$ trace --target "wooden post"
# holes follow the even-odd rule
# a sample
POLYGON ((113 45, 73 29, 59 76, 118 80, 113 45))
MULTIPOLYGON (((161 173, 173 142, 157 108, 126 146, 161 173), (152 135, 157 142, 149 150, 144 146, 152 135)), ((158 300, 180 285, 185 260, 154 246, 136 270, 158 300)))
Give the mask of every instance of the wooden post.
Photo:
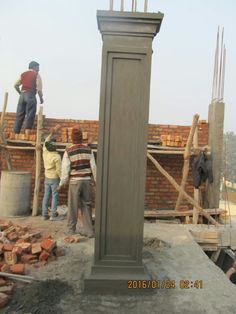
POLYGON ((3 126, 4 119, 7 105, 8 99, 8 92, 6 92, 4 96, 4 100, 3 105, 1 117, 1 126, 3 126))
MULTIPOLYGON (((194 205, 193 210, 193 224, 197 224, 198 222, 198 220, 199 214, 197 209, 194 205)), ((198 148, 198 128, 197 126, 194 134, 193 143, 193 145, 195 149, 198 148)), ((199 199, 200 193, 199 189, 194 188, 194 199, 199 205, 199 199)))
MULTIPOLYGON (((8 98, 8 93, 6 92, 4 96, 4 99, 2 111, 0 125, 0 140, 2 143, 2 144, 6 146, 7 144, 4 134, 4 119, 7 106, 8 98)), ((10 154, 6 147, 2 147, 6 160, 7 164, 7 168, 10 172, 12 169, 12 164, 10 154)))
POLYGON ((196 113, 193 118, 192 126, 191 127, 187 142, 184 154, 184 164, 182 174, 181 189, 179 193, 175 208, 175 210, 178 210, 178 208, 182 200, 183 196, 182 189, 184 191, 187 180, 189 171, 190 159, 191 149, 194 135, 197 125, 199 117, 198 113, 197 115, 196 113))
POLYGON ((39 194, 40 190, 40 184, 41 164, 41 145, 42 129, 43 109, 43 108, 44 107, 40 106, 37 119, 37 135, 35 151, 36 151, 36 160, 35 179, 35 185, 34 192, 33 205, 32 216, 36 216, 38 213, 39 194))
POLYGON ((192 205, 196 207, 198 211, 202 213, 202 215, 208 219, 211 223, 215 225, 219 225, 217 221, 210 216, 197 202, 183 190, 181 188, 171 175, 170 176, 166 170, 158 163, 158 161, 153 158, 150 154, 151 153, 147 153, 147 157, 152 161, 156 168, 160 171, 162 175, 166 177, 166 178, 174 187, 177 191, 182 192, 184 198, 188 200, 192 205))

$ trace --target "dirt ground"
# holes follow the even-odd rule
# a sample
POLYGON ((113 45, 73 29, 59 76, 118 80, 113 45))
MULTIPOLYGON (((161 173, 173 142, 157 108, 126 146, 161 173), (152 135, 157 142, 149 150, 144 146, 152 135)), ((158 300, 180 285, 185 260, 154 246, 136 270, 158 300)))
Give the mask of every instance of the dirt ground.
POLYGON ((65 247, 66 255, 47 265, 38 269, 30 268, 29 274, 40 280, 30 284, 18 286, 14 291, 11 303, 1 313, 21 314, 32 313, 55 313, 82 314, 99 313, 118 314, 135 313, 140 314, 161 313, 180 314, 184 313, 191 314, 236 313, 235 299, 236 295, 236 286, 231 283, 220 269, 211 261, 194 241, 189 233, 182 225, 145 223, 144 230, 144 238, 143 259, 144 263, 152 277, 158 280, 175 280, 175 287, 170 289, 164 288, 157 288, 154 292, 132 295, 100 295, 98 290, 97 295, 88 295, 83 293, 83 280, 86 272, 90 269, 92 261, 94 248, 94 239, 85 239, 79 243, 68 244, 64 240, 64 233, 66 221, 57 222, 43 221, 38 216, 19 219, 12 219, 13 222, 31 226, 45 234, 50 234, 57 240, 58 246, 65 247), (181 280, 202 280, 203 288, 180 289, 181 280))

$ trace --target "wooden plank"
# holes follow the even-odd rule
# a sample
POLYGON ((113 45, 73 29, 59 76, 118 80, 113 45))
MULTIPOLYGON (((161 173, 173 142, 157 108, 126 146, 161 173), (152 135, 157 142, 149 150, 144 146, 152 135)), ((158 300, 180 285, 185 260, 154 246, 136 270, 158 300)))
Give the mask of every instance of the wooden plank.
MULTIPOLYGON (((144 211, 144 215, 147 219, 147 217, 157 217, 155 218, 162 217, 179 217, 192 216, 193 214, 193 210, 185 211, 166 210, 146 210, 144 211)), ((214 210, 216 209, 205 209, 205 210, 208 214, 215 215, 220 215, 220 214, 225 211, 221 209, 214 210)), ((202 215, 201 211, 198 215, 202 215)))
POLYGON ((41 165, 41 144, 42 130, 43 110, 43 106, 40 106, 39 113, 38 111, 37 127, 37 131, 36 150, 36 161, 35 180, 35 185, 34 192, 33 205, 32 216, 36 216, 38 213, 39 194, 40 190, 40 185, 41 165))
POLYGON ((5 145, 0 144, 1 147, 4 148, 8 149, 23 150, 35 150, 35 149, 34 147, 30 147, 22 146, 24 147, 19 146, 15 146, 5 145))
POLYGON ((219 244, 219 240, 217 239, 210 239, 196 238, 194 236, 194 240, 198 243, 203 244, 208 244, 206 243, 213 244, 217 244, 217 245, 219 244))
POLYGON ((191 230, 191 232, 193 235, 194 236, 200 238, 216 239, 220 238, 219 237, 219 232, 217 231, 213 232, 215 231, 208 231, 210 232, 204 231, 195 231, 191 230))

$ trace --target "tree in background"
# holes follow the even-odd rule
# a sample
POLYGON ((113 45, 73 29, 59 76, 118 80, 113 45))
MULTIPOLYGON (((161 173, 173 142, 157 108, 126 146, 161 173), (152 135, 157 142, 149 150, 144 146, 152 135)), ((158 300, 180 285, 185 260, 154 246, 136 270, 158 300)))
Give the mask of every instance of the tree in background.
POLYGON ((222 174, 225 178, 227 181, 231 181, 232 183, 236 183, 236 135, 232 132, 228 132, 224 134, 223 141, 223 157, 222 174))

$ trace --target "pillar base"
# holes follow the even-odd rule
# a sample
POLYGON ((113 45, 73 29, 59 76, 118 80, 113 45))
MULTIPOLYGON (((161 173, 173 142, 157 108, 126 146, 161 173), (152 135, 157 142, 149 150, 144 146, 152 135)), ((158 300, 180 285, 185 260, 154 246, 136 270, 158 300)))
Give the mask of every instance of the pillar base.
POLYGON ((149 293, 155 291, 152 287, 152 280, 151 276, 147 271, 144 266, 136 267, 125 267, 125 269, 122 267, 113 267, 115 268, 103 266, 101 267, 93 266, 92 269, 91 274, 85 277, 84 284, 84 292, 91 294, 112 294, 116 293, 121 294, 142 294, 147 292, 149 293))

